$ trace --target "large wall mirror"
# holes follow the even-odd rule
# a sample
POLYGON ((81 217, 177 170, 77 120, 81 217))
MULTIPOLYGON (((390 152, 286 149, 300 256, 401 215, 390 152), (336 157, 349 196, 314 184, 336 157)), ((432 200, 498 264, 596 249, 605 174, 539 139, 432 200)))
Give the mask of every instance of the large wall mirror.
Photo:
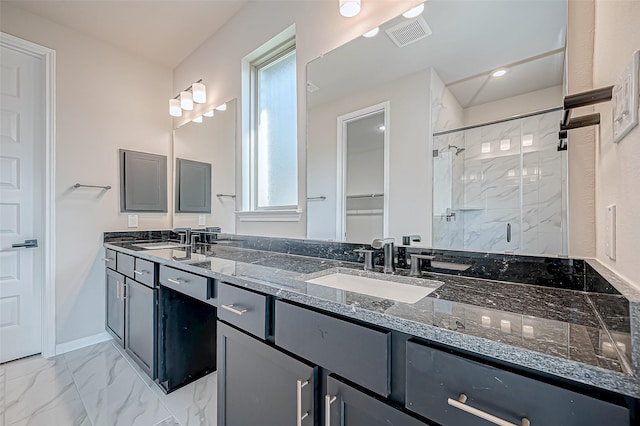
POLYGON ((391 237, 400 242, 403 235, 421 235, 421 246, 445 249, 553 255, 566 254, 567 180, 566 152, 556 150, 563 95, 567 1, 467 1, 429 0, 418 17, 399 16, 380 26, 376 35, 358 38, 310 62, 307 68, 307 196, 307 238, 368 243, 374 238, 391 237))
POLYGON ((214 117, 204 117, 201 123, 189 122, 174 130, 173 146, 174 192, 173 226, 194 228, 219 227, 226 233, 235 233, 235 221, 236 201, 235 192, 236 124, 236 114, 237 102, 235 99, 225 103, 224 111, 220 109, 214 110, 214 117))

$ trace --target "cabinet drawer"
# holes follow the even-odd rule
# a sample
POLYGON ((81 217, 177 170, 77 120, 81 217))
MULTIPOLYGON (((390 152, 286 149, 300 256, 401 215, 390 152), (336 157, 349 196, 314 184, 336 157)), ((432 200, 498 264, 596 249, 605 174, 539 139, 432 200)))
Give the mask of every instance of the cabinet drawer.
POLYGON ((159 283, 164 286, 202 301, 215 305, 213 299, 214 298, 213 283, 212 279, 163 265, 160 265, 159 274, 159 283))
POLYGON ((135 258, 135 267, 133 272, 135 276, 135 280, 150 287, 155 287, 156 277, 156 264, 153 262, 138 258, 135 258))
POLYGON ((616 405, 461 357, 410 340, 407 344, 406 399, 406 408, 424 416, 444 426, 453 425, 483 426, 489 424, 476 414, 468 412, 475 409, 517 425, 521 424, 524 417, 533 425, 629 425, 629 413, 627 408, 616 405), (466 402, 458 401, 463 393, 466 397, 466 402))
POLYGON ((267 306, 267 298, 266 296, 243 289, 224 283, 220 283, 218 289, 218 298, 219 302, 218 317, 222 320, 234 325, 241 329, 262 339, 266 339, 268 333, 266 324, 267 306))
POLYGON ((275 344, 288 350, 370 390, 386 397, 390 392, 390 333, 375 330, 283 302, 277 300, 275 308, 275 344))
POLYGON ((111 269, 116 270, 116 251, 109 249, 105 249, 105 255, 104 259, 105 263, 105 266, 111 269))
POLYGON ((117 260, 116 264, 117 268, 117 271, 126 276, 134 279, 134 262, 135 258, 133 256, 118 252, 117 253, 117 260))

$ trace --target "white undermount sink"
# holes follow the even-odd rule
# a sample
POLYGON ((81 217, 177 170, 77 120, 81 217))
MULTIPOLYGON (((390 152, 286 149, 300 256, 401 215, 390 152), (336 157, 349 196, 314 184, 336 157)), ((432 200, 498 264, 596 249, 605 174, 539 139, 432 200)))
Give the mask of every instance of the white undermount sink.
POLYGON ((306 282, 327 287, 344 290, 390 300, 411 304, 415 303, 425 297, 437 288, 425 287, 372 278, 364 276, 351 275, 338 272, 307 280, 306 282))
POLYGON ((133 246, 145 249, 154 250, 175 248, 186 247, 187 245, 169 241, 163 242, 154 242, 148 243, 132 244, 133 246))

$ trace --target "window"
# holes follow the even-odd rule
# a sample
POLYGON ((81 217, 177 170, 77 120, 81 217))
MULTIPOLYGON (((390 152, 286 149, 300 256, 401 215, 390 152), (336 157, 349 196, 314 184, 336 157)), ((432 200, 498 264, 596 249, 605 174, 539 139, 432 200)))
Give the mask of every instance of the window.
POLYGON ((260 210, 296 208, 298 203, 297 148, 297 111, 296 78, 296 61, 295 40, 292 39, 251 62, 251 98, 252 103, 251 120, 251 170, 250 174, 251 210, 260 210))

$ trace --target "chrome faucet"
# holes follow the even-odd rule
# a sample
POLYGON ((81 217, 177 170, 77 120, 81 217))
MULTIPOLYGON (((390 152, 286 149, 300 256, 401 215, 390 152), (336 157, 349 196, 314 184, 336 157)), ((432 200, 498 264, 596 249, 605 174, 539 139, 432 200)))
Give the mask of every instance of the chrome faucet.
POLYGON ((180 244, 189 244, 191 241, 191 228, 186 227, 184 228, 176 228, 175 227, 174 232, 178 234, 180 238, 180 244))
POLYGON ((384 262, 383 273, 395 273, 394 244, 395 240, 392 238, 385 238, 383 239, 374 239, 371 245, 373 248, 378 249, 382 248, 384 255, 384 262))

